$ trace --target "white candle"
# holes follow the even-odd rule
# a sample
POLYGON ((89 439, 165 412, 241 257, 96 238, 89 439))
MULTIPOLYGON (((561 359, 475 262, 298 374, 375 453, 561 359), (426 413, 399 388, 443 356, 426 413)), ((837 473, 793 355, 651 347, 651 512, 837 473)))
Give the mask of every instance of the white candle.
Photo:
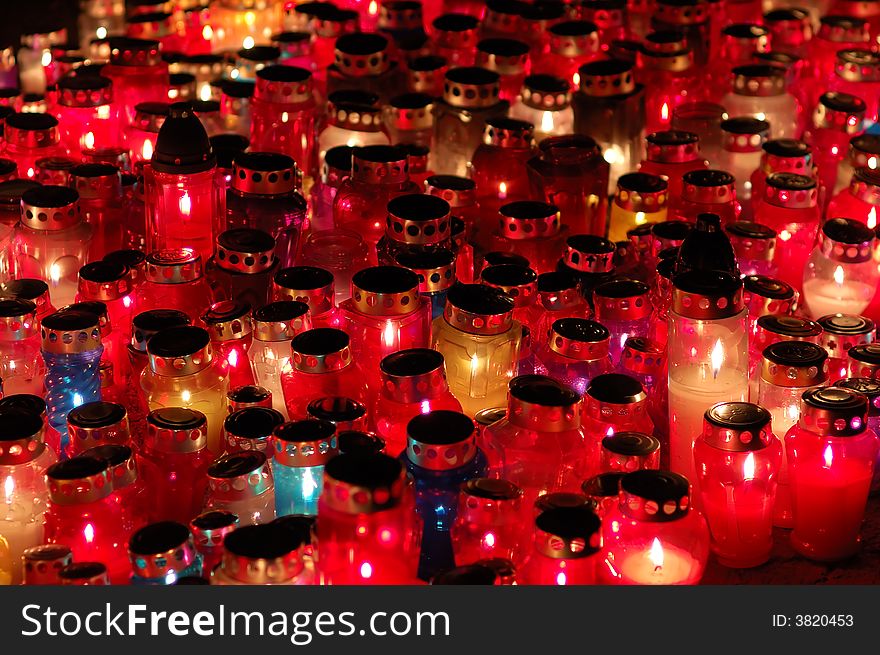
POLYGON ((651 585, 668 585, 685 584, 689 582, 694 570, 698 568, 698 562, 687 552, 673 546, 662 544, 658 538, 654 538, 651 545, 642 550, 637 550, 623 555, 620 562, 613 565, 618 574, 619 581, 624 584, 651 585))
MULTIPOLYGON (((811 279, 804 282, 804 297, 811 315, 814 319, 836 313, 859 315, 867 308, 875 292, 875 288, 863 282, 853 280, 839 281, 827 281, 819 279, 811 279)), ((839 266, 837 270, 842 270, 839 266)))

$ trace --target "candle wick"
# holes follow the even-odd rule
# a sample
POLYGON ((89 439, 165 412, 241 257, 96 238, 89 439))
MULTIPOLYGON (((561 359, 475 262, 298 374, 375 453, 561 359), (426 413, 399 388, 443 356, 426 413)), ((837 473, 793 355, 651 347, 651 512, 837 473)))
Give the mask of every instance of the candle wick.
POLYGON ((654 569, 654 572, 657 573, 658 571, 662 571, 662 565, 656 565, 654 569))

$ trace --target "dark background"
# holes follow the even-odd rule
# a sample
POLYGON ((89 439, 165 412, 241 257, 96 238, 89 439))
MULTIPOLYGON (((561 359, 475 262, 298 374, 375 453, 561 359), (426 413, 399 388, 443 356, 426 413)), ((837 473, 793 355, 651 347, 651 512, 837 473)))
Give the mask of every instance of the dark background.
POLYGON ((4 46, 19 45, 21 34, 51 32, 63 27, 68 28, 68 40, 75 43, 77 38, 76 27, 78 8, 78 0, 0 0, 0 43, 4 46))

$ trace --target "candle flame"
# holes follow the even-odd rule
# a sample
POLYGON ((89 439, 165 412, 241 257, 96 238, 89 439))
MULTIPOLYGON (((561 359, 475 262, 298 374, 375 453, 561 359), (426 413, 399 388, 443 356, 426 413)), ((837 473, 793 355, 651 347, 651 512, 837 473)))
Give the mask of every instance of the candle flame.
POLYGON ((393 348, 395 344, 396 338, 395 332, 394 325, 391 321, 387 321, 386 324, 383 335, 383 339, 384 343, 387 348, 393 348))
POLYGON ((48 67, 52 62, 52 55, 50 50, 44 50, 41 57, 41 65, 44 67, 48 67))
POLYGON ((210 84, 205 83, 201 88, 199 94, 201 101, 209 101, 211 98, 211 89, 210 84))
POLYGON ((833 455, 830 443, 825 448, 823 455, 824 463, 825 468, 831 468, 833 461, 833 455))
POLYGON ((872 206, 869 213, 867 221, 867 226, 872 229, 876 228, 877 224, 877 217, 876 208, 872 206))
POLYGON ((471 356, 470 364, 471 372, 472 376, 475 374, 479 365, 479 361, 476 353, 471 356))
POLYGON ((149 140, 145 140, 142 147, 142 157, 144 161, 148 161, 152 159, 153 153, 153 146, 149 140))
POLYGON ((556 577, 556 584, 560 586, 565 586, 567 583, 567 577, 564 571, 560 571, 556 577))
POLYGON ((191 198, 185 190, 184 193, 179 200, 179 209, 182 215, 189 217, 192 207, 191 198))
POLYGON ((369 562, 363 562, 360 568, 360 574, 362 578, 367 579, 371 578, 373 573, 373 568, 369 562))
POLYGON ((662 569, 664 562, 664 551, 659 539, 655 537, 653 540, 648 556, 655 568, 655 570, 662 569))
POLYGON ((489 549, 494 548, 496 541, 494 533, 490 532, 486 532, 484 536, 482 541, 485 548, 489 549))
POLYGON ((95 531, 93 525, 89 522, 84 528, 83 535, 87 543, 91 543, 94 541, 95 531))
POLYGON ((665 123, 669 120, 669 107, 668 102, 664 101, 661 107, 660 112, 661 121, 665 123))
POLYGON ((837 285, 842 285, 844 281, 844 272, 842 266, 837 266, 833 274, 833 279, 837 285))
POLYGON ((506 199, 507 195, 507 186, 506 182, 501 182, 499 185, 499 194, 498 192, 499 199, 506 199))
POLYGON ((541 132, 548 133, 553 131, 554 127, 553 113, 549 111, 544 111, 542 115, 541 124, 541 132))
POLYGON ((646 223, 646 215, 644 212, 638 211, 640 212, 636 212, 636 214, 635 221, 636 225, 642 225, 646 223))
POLYGON ((4 490, 6 501, 7 503, 11 503, 11 499, 14 492, 15 485, 13 477, 11 475, 6 478, 4 485, 4 490))
POLYGON ((872 170, 877 168, 877 157, 869 157, 867 161, 867 167, 872 170))
POLYGON ((575 87, 579 87, 580 80, 580 76, 578 72, 575 72, 572 77, 572 82, 575 87))
POLYGON ((253 26, 255 22, 256 18, 255 13, 251 11, 247 11, 245 15, 245 23, 249 26, 253 26))
POLYGON ((420 411, 422 414, 426 414, 430 412, 431 411, 430 400, 426 399, 422 401, 421 402, 420 407, 420 411))
POLYGON ((743 467, 743 474, 744 480, 753 480, 755 476, 755 457, 754 453, 750 452, 747 456, 744 462, 743 467))
POLYGON ((90 150, 94 149, 95 142, 95 138, 93 132, 89 131, 84 135, 83 140, 83 148, 86 150, 90 150))
POLYGON ((191 400, 191 392, 187 390, 183 390, 181 394, 181 398, 183 403, 189 403, 191 400))
POLYGON ((96 29, 96 37, 99 39, 103 39, 107 37, 108 31, 107 33, 107 28, 103 26, 101 26, 96 29))
POLYGON ((49 275, 50 279, 53 283, 57 283, 61 277, 61 268, 57 262, 50 265, 49 271, 49 275))
POLYGON ((206 41, 210 41, 213 37, 213 28, 209 25, 204 25, 202 32, 202 38, 206 41))
POLYGON ((724 361, 724 351, 721 339, 717 339, 710 355, 711 364, 713 373, 713 378, 717 378, 719 372, 724 361))
POLYGON ((616 145, 612 145, 603 151, 603 158, 611 165, 620 164, 624 162, 624 154, 622 148, 616 145))
POLYGON ((368 8, 368 13, 371 15, 376 15, 378 12, 378 4, 375 0, 371 0, 371 1, 368 8))
POLYGON ((253 48, 255 44, 255 40, 252 36, 248 36, 243 39, 242 45, 244 49, 249 49, 253 48))
POLYGON ((236 368, 238 363, 238 354, 237 350, 233 349, 229 353, 227 357, 227 361, 232 368, 236 368))

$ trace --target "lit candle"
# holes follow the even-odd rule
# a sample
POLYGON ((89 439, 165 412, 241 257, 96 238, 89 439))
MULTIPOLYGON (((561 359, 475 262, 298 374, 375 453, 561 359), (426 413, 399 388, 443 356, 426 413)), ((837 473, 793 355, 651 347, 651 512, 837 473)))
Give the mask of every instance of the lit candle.
POLYGON ((668 545, 665 548, 656 536, 651 543, 650 547, 641 552, 625 558, 620 563, 619 570, 621 582, 629 584, 650 585, 668 585, 685 584, 691 575, 696 563, 693 557, 687 552, 668 545))
POLYGON ((867 399, 861 394, 839 387, 827 387, 806 392, 803 396, 801 419, 798 424, 790 429, 785 439, 790 468, 794 524, 791 539, 793 547, 804 556, 818 561, 837 561, 855 554, 860 546, 860 531, 878 450, 878 438, 867 426, 867 399))
POLYGON ((694 440, 701 432, 704 411, 718 402, 746 400, 748 393, 748 366, 747 311, 743 308, 742 281, 726 273, 707 273, 703 271, 693 271, 674 277, 673 306, 669 313, 668 357, 669 374, 670 468, 694 479, 692 449, 694 440))

